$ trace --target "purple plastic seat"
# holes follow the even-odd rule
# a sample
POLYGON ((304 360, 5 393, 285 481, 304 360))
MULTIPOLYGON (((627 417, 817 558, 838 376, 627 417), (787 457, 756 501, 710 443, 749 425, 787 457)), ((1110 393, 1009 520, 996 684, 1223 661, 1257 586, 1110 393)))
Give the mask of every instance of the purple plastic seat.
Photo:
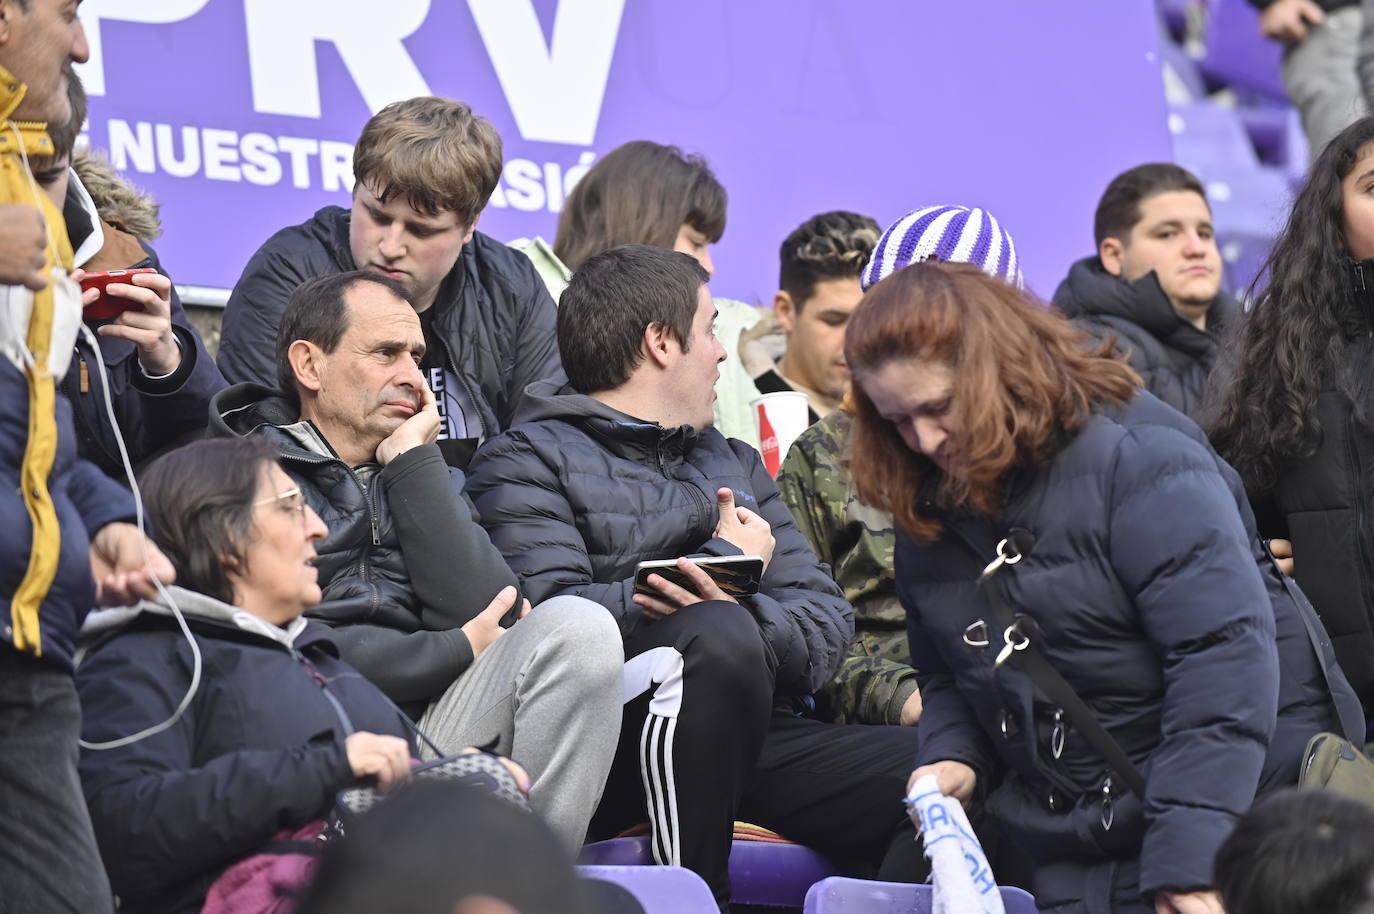
POLYGON ((1190 105, 1176 105, 1169 108, 1168 120, 1175 160, 1194 168, 1214 163, 1220 163, 1233 170, 1247 166, 1258 167, 1259 161, 1257 152, 1244 125, 1234 110, 1206 103, 1190 105))
POLYGON ((1217 0, 1212 5, 1207 29, 1206 56, 1198 63, 1203 73, 1215 80, 1283 101, 1288 100, 1280 76, 1282 49, 1278 43, 1263 37, 1258 30, 1258 11, 1245 0, 1217 0))
MULTIPOLYGON (((831 877, 814 884, 806 895, 803 910, 804 914, 928 914, 932 911, 933 891, 930 885, 879 882, 841 877, 831 877)), ((1020 889, 1002 886, 1000 890, 1006 914, 1037 914, 1037 907, 1032 896, 1020 889)))
POLYGON ((1179 80, 1187 90, 1193 101, 1202 101, 1206 99, 1208 91, 1202 75, 1198 68, 1197 62, 1190 57, 1185 50, 1165 35, 1161 35, 1159 43, 1159 52, 1162 62, 1179 80))
POLYGON ((1161 21, 1171 38, 1177 40, 1183 37, 1187 28, 1187 21, 1189 8, 1196 5, 1196 0, 1157 0, 1156 5, 1161 21))
MULTIPOLYGON (((776 907, 800 907, 811 885, 825 878, 843 874, 842 869, 817 852, 800 845, 754 841, 734 840, 729 863, 732 893, 731 902, 776 907)), ((601 866, 649 866, 653 864, 648 837, 612 839, 585 845, 578 860, 582 865, 601 866)))
POLYGON ((583 865, 578 867, 580 876, 616 883, 632 893, 648 914, 716 914, 718 909, 707 885, 696 873, 681 867, 664 867, 583 865))
POLYGON ((1301 119, 1296 109, 1287 105, 1257 105, 1237 108, 1236 113, 1258 151, 1261 163, 1279 168, 1294 189, 1300 188, 1305 181, 1309 163, 1309 146, 1301 125, 1301 119))
POLYGON ((1238 295, 1246 293, 1291 207, 1292 187, 1286 175, 1277 168, 1249 165, 1234 169, 1218 162, 1194 162, 1179 156, 1178 164, 1194 172, 1203 183, 1211 209, 1218 242, 1226 270, 1225 288, 1238 295))

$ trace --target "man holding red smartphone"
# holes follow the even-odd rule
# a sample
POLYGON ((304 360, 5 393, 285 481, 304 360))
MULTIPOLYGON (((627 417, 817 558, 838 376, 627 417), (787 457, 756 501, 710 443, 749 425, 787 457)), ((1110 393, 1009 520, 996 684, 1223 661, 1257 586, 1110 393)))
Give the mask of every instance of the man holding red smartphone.
POLYGON ((227 385, 185 312, 150 243, 160 232, 155 203, 128 185, 104 160, 74 148, 86 114, 86 96, 78 77, 70 72, 67 94, 72 116, 60 126, 49 128, 52 155, 29 157, 34 179, 61 214, 70 239, 82 293, 82 319, 98 336, 97 343, 78 337, 70 368, 59 385, 73 406, 79 454, 121 481, 126 475, 115 432, 120 433, 135 467, 205 429, 211 397, 227 385), (113 416, 107 406, 104 385, 108 383, 113 416))

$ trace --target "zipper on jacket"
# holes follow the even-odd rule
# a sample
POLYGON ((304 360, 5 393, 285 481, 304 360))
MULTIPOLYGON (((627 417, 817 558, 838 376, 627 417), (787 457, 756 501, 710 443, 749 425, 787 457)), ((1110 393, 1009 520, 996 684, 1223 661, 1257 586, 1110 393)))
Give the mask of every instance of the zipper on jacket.
MULTIPOLYGON (((280 454, 280 460, 315 465, 335 463, 343 467, 364 497, 364 508, 368 515, 373 545, 380 546, 379 524, 374 505, 372 488, 379 484, 375 478, 373 487, 365 486, 352 467, 340 459, 311 454, 280 454)), ((379 610, 380 594, 371 574, 370 550, 364 548, 360 564, 360 572, 371 593, 371 614, 379 610)))
POLYGON ((376 491, 380 486, 379 478, 373 478, 373 484, 364 490, 366 507, 368 512, 371 529, 372 541, 373 546, 381 546, 381 541, 378 520, 378 516, 380 512, 380 506, 377 501, 376 491))

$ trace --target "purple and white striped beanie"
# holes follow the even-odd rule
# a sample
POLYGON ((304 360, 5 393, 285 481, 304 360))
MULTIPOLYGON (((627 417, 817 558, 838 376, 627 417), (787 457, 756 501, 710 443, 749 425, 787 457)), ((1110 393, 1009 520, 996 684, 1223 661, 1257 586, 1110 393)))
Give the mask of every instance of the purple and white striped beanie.
POLYGON ((928 207, 912 211, 895 222, 882 234, 861 276, 861 286, 865 290, 905 266, 928 260, 970 263, 991 275, 1023 289, 1023 282, 1012 238, 994 216, 980 208, 946 205, 928 207))

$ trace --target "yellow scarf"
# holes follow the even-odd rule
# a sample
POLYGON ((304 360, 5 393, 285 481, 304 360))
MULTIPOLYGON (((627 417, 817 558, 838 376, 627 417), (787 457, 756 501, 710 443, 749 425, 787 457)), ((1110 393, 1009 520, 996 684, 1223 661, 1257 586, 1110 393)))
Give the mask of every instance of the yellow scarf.
MULTIPOLYGON (((35 293, 25 341, 33 359, 25 369, 28 391, 28 437, 20 473, 21 493, 32 524, 31 550, 26 572, 11 600, 11 620, 14 648, 40 656, 42 652, 39 611, 54 580, 60 555, 60 528, 48 485, 57 450, 55 381, 47 365, 53 330, 54 298, 51 285, 35 293)), ((0 117, 4 122, 0 135, 0 203, 27 203, 39 206, 47 223, 50 242, 47 246, 45 272, 50 275, 54 267, 71 272, 73 255, 61 212, 41 192, 37 192, 22 156, 51 155, 53 147, 44 123, 14 121, 10 117, 28 90, 0 66, 0 117)))

